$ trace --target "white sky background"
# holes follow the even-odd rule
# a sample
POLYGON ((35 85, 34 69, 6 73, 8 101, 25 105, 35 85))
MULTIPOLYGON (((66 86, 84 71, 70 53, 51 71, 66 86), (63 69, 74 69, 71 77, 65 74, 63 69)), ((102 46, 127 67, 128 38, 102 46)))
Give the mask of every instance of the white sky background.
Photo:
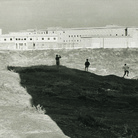
POLYGON ((13 31, 18 31, 26 29, 30 29, 35 28, 40 29, 44 29, 48 27, 59 27, 57 26, 66 27, 96 27, 109 25, 113 24, 125 26, 138 26, 138 0, 0 0, 0 27, 3 31, 3 33, 7 33, 13 31))

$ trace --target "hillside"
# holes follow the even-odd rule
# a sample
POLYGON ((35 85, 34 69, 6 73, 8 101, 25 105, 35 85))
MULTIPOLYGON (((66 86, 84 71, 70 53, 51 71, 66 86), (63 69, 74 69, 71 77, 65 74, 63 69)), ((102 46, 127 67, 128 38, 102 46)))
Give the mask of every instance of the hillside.
POLYGON ((32 104, 36 106, 39 104, 46 110, 46 114, 50 116, 57 124, 62 130, 66 135, 72 138, 91 138, 89 137, 98 138, 106 138, 108 137, 113 138, 117 138, 122 137, 125 135, 130 137, 131 136, 135 137, 138 136, 138 118, 137 120, 138 112, 138 104, 137 106, 138 98, 138 81, 126 79, 112 75, 104 76, 99 76, 95 74, 82 71, 76 69, 72 69, 62 66, 61 65, 60 70, 57 70, 56 66, 46 66, 42 66, 22 67, 8 67, 9 70, 14 70, 15 72, 20 74, 21 84, 27 91, 32 97, 32 104))
MULTIPOLYGON (((90 72, 95 73, 99 75, 108 75, 113 74, 119 76, 123 76, 123 72, 122 67, 125 63, 129 65, 130 67, 130 74, 129 78, 134 78, 132 77, 138 76, 137 69, 138 71, 138 49, 80 49, 68 50, 62 49, 64 50, 55 50, 35 51, 9 51, 8 54, 8 58, 6 55, 5 59, 7 63, 8 60, 8 65, 15 66, 19 65, 20 66, 42 65, 55 65, 55 56, 56 54, 60 54, 62 58, 61 59, 61 65, 71 68, 75 68, 80 70, 84 70, 84 63, 87 58, 88 58, 91 64, 90 68, 89 69, 90 72)), ((4 52, 3 55, 5 55, 4 52)))
POLYGON ((8 64, 14 61, 8 51, 1 51, 0 54, 1 61, 0 64, 0 138, 42 138, 46 137, 51 138, 67 138, 62 131, 57 125, 48 115, 44 115, 45 112, 41 110, 31 107, 30 100, 32 97, 27 93, 26 89, 21 86, 20 83, 20 79, 19 74, 12 71, 8 71, 7 68, 8 64))
MULTIPOLYGON (((129 79, 134 77, 137 78, 138 60, 137 56, 138 54, 138 49, 77 49, 75 50, 58 50, 36 51, 0 51, 1 63, 0 61, 1 77, 1 97, 0 101, 2 106, 6 98, 6 108, 2 108, 5 113, 13 112, 12 119, 14 120, 17 115, 24 117, 31 112, 31 116, 35 115, 35 121, 43 117, 30 109, 24 110, 31 96, 32 98, 32 104, 36 106, 39 104, 46 110, 45 116, 51 118, 57 124, 60 129, 57 131, 64 137, 63 133, 68 136, 72 138, 108 138, 106 137, 115 138, 130 136, 137 137, 138 127, 137 115, 138 107, 136 103, 138 102, 138 81, 129 79), (122 78, 123 72, 122 67, 125 62, 130 66, 130 76, 126 79, 122 78), (59 54, 62 56, 61 61, 61 69, 58 71, 55 65, 55 54, 59 54), (91 64, 88 72, 83 71, 86 58, 88 58, 91 64), (10 110, 13 108, 14 106, 14 110, 10 110)), ((34 129, 39 129, 38 127, 45 124, 47 128, 49 124, 41 123, 34 129)), ((6 132, 7 123, 2 130, 6 132)), ((32 136, 41 137, 35 133, 32 136)), ((19 131, 24 130, 27 134, 27 130, 22 129, 19 131)), ((58 130, 57 126, 53 124, 57 130, 58 130)), ((14 131, 18 127, 13 127, 14 131)), ((18 118, 16 123, 18 122, 20 118, 18 118)), ((34 126, 35 123, 30 122, 34 126)), ((43 133, 39 130, 42 135, 43 133)), ((29 121, 29 119, 25 120, 29 121)))

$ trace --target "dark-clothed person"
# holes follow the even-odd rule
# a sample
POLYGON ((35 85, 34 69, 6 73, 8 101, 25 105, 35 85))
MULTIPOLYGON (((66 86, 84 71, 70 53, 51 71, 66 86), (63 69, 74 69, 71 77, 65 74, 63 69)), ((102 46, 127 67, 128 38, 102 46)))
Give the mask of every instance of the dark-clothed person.
POLYGON ((90 64, 88 60, 89 59, 86 59, 85 66, 85 71, 88 71, 88 68, 90 64))
POLYGON ((59 66, 60 64, 60 60, 61 56, 60 55, 56 55, 55 61, 56 59, 56 65, 59 66))

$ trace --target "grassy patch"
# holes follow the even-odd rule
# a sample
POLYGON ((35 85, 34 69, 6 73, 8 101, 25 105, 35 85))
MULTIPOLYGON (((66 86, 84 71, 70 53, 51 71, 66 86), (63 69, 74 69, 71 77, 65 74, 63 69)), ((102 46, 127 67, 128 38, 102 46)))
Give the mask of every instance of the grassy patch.
POLYGON ((89 137, 98 138, 108 138, 106 137, 115 138, 121 137, 124 135, 131 136, 132 134, 133 137, 138 136, 137 132, 138 130, 138 122, 137 118, 138 114, 138 108, 137 104, 138 100, 138 90, 137 92, 138 81, 125 79, 113 75, 105 76, 99 76, 95 74, 82 71, 75 69, 71 69, 61 65, 60 70, 57 70, 56 66, 43 66, 21 67, 13 67, 9 66, 8 69, 13 70, 19 74, 21 79, 21 85, 26 88, 27 92, 33 97, 32 101, 33 105, 37 107, 39 105, 46 110, 46 114, 48 114, 58 125, 62 129, 64 133, 72 138, 91 138, 89 137))

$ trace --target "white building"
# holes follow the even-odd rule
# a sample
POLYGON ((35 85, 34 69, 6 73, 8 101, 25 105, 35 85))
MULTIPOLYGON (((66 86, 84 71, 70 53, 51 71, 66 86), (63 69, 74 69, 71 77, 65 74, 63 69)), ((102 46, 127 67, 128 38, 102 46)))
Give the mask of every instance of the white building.
POLYGON ((58 39, 57 34, 47 34, 43 32, 42 34, 41 31, 35 32, 37 31, 23 31, 21 32, 12 32, 6 35, 1 35, 0 38, 0 49, 4 49, 17 50, 22 50, 43 49, 55 48, 57 47, 57 43, 58 39))
POLYGON ((0 49, 20 50, 45 49, 60 49, 65 48, 65 49, 86 48, 138 48, 138 28, 134 27, 130 27, 110 26, 105 26, 107 27, 103 27, 75 28, 49 28, 41 30, 31 29, 26 30, 24 31, 16 32, 12 32, 8 34, 4 35, 2 35, 2 31, 0 28, 0 49))

